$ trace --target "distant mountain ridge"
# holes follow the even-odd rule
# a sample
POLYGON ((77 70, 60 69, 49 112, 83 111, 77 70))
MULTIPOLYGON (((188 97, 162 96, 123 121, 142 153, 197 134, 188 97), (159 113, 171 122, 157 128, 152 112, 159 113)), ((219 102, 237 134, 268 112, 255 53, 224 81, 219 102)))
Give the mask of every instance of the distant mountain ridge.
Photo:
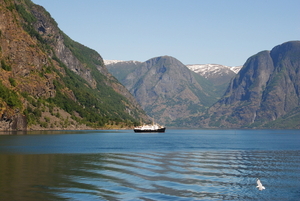
POLYGON ((239 72, 242 67, 243 66, 236 66, 230 67, 232 66, 227 66, 219 64, 189 64, 187 65, 186 65, 189 69, 197 73, 201 73, 202 75, 203 76, 207 78, 208 77, 207 74, 209 72, 220 73, 221 70, 224 69, 228 71, 233 71, 236 75, 239 72))
POLYGON ((218 64, 195 64, 191 65, 186 65, 189 69, 201 75, 211 81, 213 84, 218 85, 228 84, 228 83, 239 71, 242 67, 243 66, 239 66, 231 67, 227 66, 218 64))
MULTIPOLYGON (((187 113, 186 110, 181 110, 182 116, 172 116, 170 112, 160 113, 158 119, 172 126, 177 126, 213 128, 300 128, 300 90, 300 85, 299 81, 300 73, 300 41, 290 41, 277 46, 270 51, 263 51, 250 57, 243 66, 231 67, 215 64, 193 65, 186 65, 193 72, 192 74, 196 80, 195 74, 199 75, 202 81, 204 77, 207 82, 202 82, 199 87, 207 93, 209 89, 218 96, 214 96, 215 103, 211 98, 211 105, 201 103, 201 98, 194 105, 197 109, 193 109, 187 113), (172 120, 164 121, 171 116, 172 120), (210 88, 206 88, 208 83, 210 83, 210 88), (169 117, 165 115, 169 113, 169 117)), ((155 98, 159 96, 164 97, 168 91, 172 91, 179 87, 174 81, 180 82, 185 79, 176 76, 170 78, 172 84, 168 85, 164 82, 164 91, 153 91, 156 85, 152 85, 158 73, 167 73, 163 77, 168 75, 166 65, 163 61, 159 66, 158 71, 146 71, 143 73, 137 73, 142 65, 148 66, 147 69, 151 69, 151 65, 140 63, 136 65, 128 64, 124 69, 121 61, 118 67, 111 65, 107 65, 110 72, 115 75, 118 72, 123 71, 123 77, 116 76, 126 87, 130 86, 129 89, 133 95, 137 98, 137 92, 143 88, 143 96, 138 100, 143 106, 147 113, 153 116, 159 114, 151 113, 154 109, 153 104, 156 101, 149 102, 147 93, 155 94, 155 98)), ((178 101, 172 103, 162 104, 163 100, 155 104, 159 111, 166 111, 166 105, 180 113, 178 108, 183 108, 185 103, 178 101)), ((156 66, 154 61, 164 58, 166 63, 170 63, 166 57, 159 57, 146 61, 156 66)), ((183 69, 185 65, 178 65, 183 69)), ((191 100, 196 100, 195 96, 191 100)))
POLYGON ((103 60, 105 65, 116 64, 114 63, 125 62, 122 60, 104 60, 106 59, 103 60))
MULTIPOLYGON (((211 80, 213 84, 217 85, 226 84, 239 72, 242 67, 243 66, 228 66, 217 64, 189 64, 184 66, 188 67, 191 71, 192 71, 204 77, 209 80, 211 80)), ((116 74, 120 73, 125 74, 121 71, 138 65, 143 62, 136 61, 130 60, 132 61, 114 60, 104 60, 104 64, 108 67, 110 72, 116 76, 116 74)))
POLYGON ((109 65, 114 64, 121 63, 125 64, 123 63, 131 63, 129 64, 136 63, 140 63, 142 62, 131 60, 127 61, 121 60, 103 60, 105 65, 109 65))

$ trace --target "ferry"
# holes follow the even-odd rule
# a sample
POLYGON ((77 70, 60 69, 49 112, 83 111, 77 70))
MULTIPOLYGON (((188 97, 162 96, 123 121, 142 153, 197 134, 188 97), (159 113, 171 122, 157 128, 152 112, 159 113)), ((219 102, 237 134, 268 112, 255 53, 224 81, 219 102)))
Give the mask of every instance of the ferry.
POLYGON ((144 124, 143 126, 139 126, 134 128, 134 132, 138 133, 147 132, 157 132, 161 133, 165 132, 166 128, 163 126, 158 125, 160 124, 154 124, 154 123, 151 125, 146 125, 144 124))

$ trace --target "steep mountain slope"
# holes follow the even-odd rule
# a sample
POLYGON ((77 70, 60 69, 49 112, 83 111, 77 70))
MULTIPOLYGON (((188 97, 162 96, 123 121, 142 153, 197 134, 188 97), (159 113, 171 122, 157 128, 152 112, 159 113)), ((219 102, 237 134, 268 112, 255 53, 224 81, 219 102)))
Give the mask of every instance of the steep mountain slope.
POLYGON ((300 128, 300 115, 299 111, 300 97, 300 41, 291 41, 275 47, 270 51, 263 51, 249 58, 244 65, 238 74, 231 82, 224 96, 208 110, 207 116, 199 122, 204 126, 211 127, 219 127, 238 128, 242 127, 259 128, 263 127, 282 128, 300 128))
POLYGON ((59 29, 56 23, 42 7, 34 4, 29 0, 0 0, 0 80, 0 130, 21 129, 26 129, 28 122, 28 127, 34 129, 49 129, 101 127, 119 123, 129 126, 139 120, 148 118, 128 90, 117 81, 107 70, 100 55, 96 52, 72 40, 59 29))
MULTIPOLYGON (((131 72, 125 77, 123 77, 116 75, 126 87, 134 96, 148 114, 161 124, 165 124, 169 126, 185 126, 187 118, 191 116, 197 116, 217 100, 217 96, 215 93, 211 83, 201 76, 189 70, 188 68, 175 58, 168 56, 163 56, 154 58, 135 66, 127 67, 122 67, 131 72)), ((108 69, 112 72, 110 68, 108 64, 108 69)))

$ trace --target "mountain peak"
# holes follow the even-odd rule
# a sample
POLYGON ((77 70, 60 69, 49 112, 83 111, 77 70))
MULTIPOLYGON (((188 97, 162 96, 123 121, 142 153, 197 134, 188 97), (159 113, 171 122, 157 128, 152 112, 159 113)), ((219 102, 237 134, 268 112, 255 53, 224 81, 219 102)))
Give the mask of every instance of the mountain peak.
POLYGON ((107 65, 115 64, 120 63, 129 63, 127 64, 134 63, 132 64, 141 63, 139 61, 131 60, 127 61, 121 60, 104 60, 104 64, 107 65))
POLYGON ((116 63, 123 62, 123 60, 104 60, 106 59, 103 60, 105 65, 115 64, 116 63))
POLYGON ((186 65, 189 69, 195 72, 200 74, 205 77, 208 77, 205 75, 209 72, 214 72, 216 73, 221 71, 221 69, 234 72, 236 75, 239 72, 242 67, 243 66, 232 66, 234 67, 228 66, 217 64, 189 64, 187 65, 186 65))
POLYGON ((195 73, 199 74, 209 80, 213 83, 217 85, 222 85, 226 83, 226 84, 239 72, 242 67, 243 66, 236 66, 232 67, 218 64, 195 64, 191 65, 186 65, 190 70, 195 72, 195 73))

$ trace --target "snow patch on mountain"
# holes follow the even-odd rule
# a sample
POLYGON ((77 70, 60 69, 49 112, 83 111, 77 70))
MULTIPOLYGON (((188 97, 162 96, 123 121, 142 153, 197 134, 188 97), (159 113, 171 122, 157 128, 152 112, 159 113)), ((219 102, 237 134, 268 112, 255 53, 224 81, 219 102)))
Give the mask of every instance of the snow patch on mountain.
MULTIPOLYGON (((227 75, 233 73, 237 74, 240 70, 243 67, 241 66, 232 66, 234 67, 217 64, 193 64, 191 65, 186 65, 189 69, 207 78, 209 78, 217 76, 222 76, 227 75)), ((137 64, 142 62, 132 60, 128 61, 118 60, 104 60, 104 64, 107 65, 112 65, 117 63, 130 64, 137 64)))
POLYGON ((114 63, 124 62, 121 60, 105 60, 104 58, 104 63, 105 65, 116 64, 114 63))
POLYGON ((236 75, 238 73, 242 66, 233 66, 235 67, 226 66, 218 64, 195 64, 191 65, 186 65, 189 69, 207 78, 213 75, 217 75, 228 74, 233 71, 236 75))
POLYGON ((237 74, 241 69, 243 66, 233 66, 235 67, 230 67, 231 70, 237 74))
POLYGON ((132 64, 141 63, 138 61, 130 60, 130 61, 116 60, 104 60, 104 64, 107 65, 114 64, 122 62, 123 63, 134 63, 132 64))

